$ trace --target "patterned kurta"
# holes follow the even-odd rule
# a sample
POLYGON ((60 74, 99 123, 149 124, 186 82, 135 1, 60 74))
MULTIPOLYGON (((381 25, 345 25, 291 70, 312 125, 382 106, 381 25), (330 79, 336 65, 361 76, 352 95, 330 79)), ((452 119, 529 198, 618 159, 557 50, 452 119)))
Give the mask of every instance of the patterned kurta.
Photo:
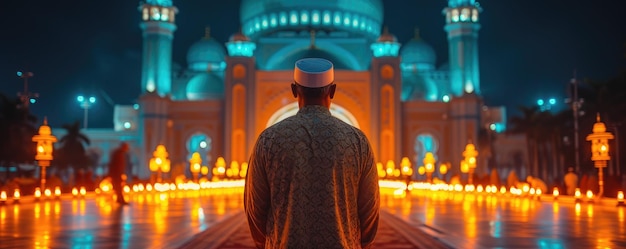
POLYGON ((379 189, 377 172, 371 147, 365 135, 358 129, 332 116, 326 106, 303 106, 295 116, 290 117, 266 129, 259 137, 252 153, 246 178, 244 197, 244 205, 252 235, 257 247, 270 249, 283 248, 322 248, 326 249, 341 248, 370 248, 377 231, 379 216, 379 189))

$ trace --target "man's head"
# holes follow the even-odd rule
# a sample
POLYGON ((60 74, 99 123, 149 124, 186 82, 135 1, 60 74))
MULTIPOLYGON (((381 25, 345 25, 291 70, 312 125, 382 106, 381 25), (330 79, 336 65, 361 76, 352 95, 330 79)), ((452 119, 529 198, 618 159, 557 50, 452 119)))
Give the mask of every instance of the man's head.
POLYGON ((297 61, 295 64, 294 75, 294 82, 291 87, 294 97, 298 98, 298 102, 300 107, 307 105, 322 105, 330 108, 330 101, 334 96, 336 86, 334 83, 334 72, 333 65, 329 60, 318 58, 306 58, 297 61))
POLYGON ((127 142, 121 142, 120 146, 122 151, 125 152, 129 151, 129 146, 127 142))

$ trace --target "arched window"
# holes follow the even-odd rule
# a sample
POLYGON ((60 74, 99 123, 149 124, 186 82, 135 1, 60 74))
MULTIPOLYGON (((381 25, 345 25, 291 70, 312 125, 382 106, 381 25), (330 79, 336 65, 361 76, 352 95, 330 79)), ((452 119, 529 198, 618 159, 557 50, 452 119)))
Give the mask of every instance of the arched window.
MULTIPOLYGON (((213 158, 212 158, 210 153, 212 149, 212 139, 204 133, 199 133, 199 132, 192 135, 187 141, 187 160, 191 158, 191 157, 194 152, 198 152, 200 154, 202 161, 202 165, 212 166, 212 162, 213 158)), ((184 167, 186 168, 185 172, 189 172, 189 167, 184 167)))
POLYGON ((416 136, 414 143, 414 152, 415 154, 413 160, 416 165, 422 165, 424 157, 427 152, 432 152, 436 160, 438 156, 438 146, 439 148, 438 142, 435 137, 431 134, 427 133, 423 133, 416 136))

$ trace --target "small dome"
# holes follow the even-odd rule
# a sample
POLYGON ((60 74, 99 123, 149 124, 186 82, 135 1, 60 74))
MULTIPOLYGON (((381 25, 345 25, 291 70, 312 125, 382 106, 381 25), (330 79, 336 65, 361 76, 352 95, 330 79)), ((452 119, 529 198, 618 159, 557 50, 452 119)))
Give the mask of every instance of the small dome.
POLYGON ((200 100, 219 99, 223 98, 224 92, 224 83, 222 79, 218 76, 214 74, 208 73, 200 73, 189 80, 186 89, 186 95, 187 99, 192 100, 200 100))
POLYGON ((403 46, 400 53, 402 62, 404 64, 403 68, 407 68, 416 67, 419 69, 428 68, 433 69, 436 62, 436 55, 434 49, 430 45, 420 38, 418 30, 416 32, 416 36, 403 46))
POLYGON ((237 42, 250 41, 249 37, 248 37, 241 32, 241 30, 240 30, 229 37, 229 42, 237 42))
POLYGON ((377 40, 377 42, 397 42, 397 40, 396 36, 392 34, 388 31, 388 27, 384 27, 383 32, 379 37, 377 40))
POLYGON ((224 70, 225 66, 225 62, 226 51, 222 44, 215 39, 209 36, 209 32, 207 27, 206 36, 193 44, 189 49, 187 55, 187 61, 189 69, 196 71, 220 71, 224 70))

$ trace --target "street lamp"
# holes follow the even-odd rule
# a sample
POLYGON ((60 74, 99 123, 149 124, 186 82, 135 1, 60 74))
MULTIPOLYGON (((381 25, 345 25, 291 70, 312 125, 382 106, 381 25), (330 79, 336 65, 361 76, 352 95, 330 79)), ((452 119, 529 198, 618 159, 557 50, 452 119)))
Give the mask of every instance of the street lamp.
POLYGON ((88 125, 88 110, 91 106, 93 104, 96 102, 96 98, 92 96, 88 97, 82 96, 84 95, 79 95, 78 97, 77 95, 77 100, 80 104, 81 108, 85 109, 84 110, 84 129, 87 129, 88 125))
POLYGON ((225 159, 222 157, 218 157, 216 161, 215 166, 212 171, 214 180, 216 180, 216 181, 223 177, 226 172, 226 170, 225 165, 226 167, 225 159))
POLYGON ((464 159, 465 157, 464 162, 467 163, 468 170, 469 174, 468 180, 468 184, 473 184, 473 177, 474 171, 476 167, 476 158, 478 154, 474 146, 471 142, 467 144, 463 153, 464 159))
POLYGON ((432 184, 432 174, 435 170, 435 163, 436 161, 432 152, 427 152, 423 160, 425 170, 427 177, 428 182, 431 182, 432 184))
POLYGON ((202 159, 199 152, 194 152, 189 160, 190 166, 190 170, 192 174, 194 182, 197 182, 198 174, 201 170, 202 166, 201 168, 202 159))
POLYGON ((408 157, 403 157, 401 160, 401 174, 405 177, 407 189, 408 191, 408 187, 410 183, 412 174, 413 174, 413 170, 411 166, 411 163, 408 157))
POLYGON ((598 170, 598 177, 599 191, 598 195, 599 198, 603 196, 603 190, 604 185, 603 178, 603 170, 607 165, 607 161, 611 160, 610 159, 609 150, 609 145, 608 140, 614 138, 613 134, 609 132, 606 132, 606 127, 604 123, 600 121, 600 116, 601 115, 597 114, 596 122, 593 126, 593 133, 588 135, 586 138, 587 141, 591 141, 591 150, 592 154, 591 159, 594 163, 594 165, 598 170))
POLYGON ((41 191, 45 190, 46 176, 46 167, 48 167, 53 159, 53 143, 57 141, 57 138, 51 134, 51 128, 47 124, 47 118, 44 118, 43 124, 40 126, 38 135, 33 136, 32 141, 37 143, 37 150, 35 158, 38 162, 38 164, 41 168, 41 191))
POLYGON ((161 183, 162 179, 162 173, 166 173, 170 171, 170 160, 166 157, 168 157, 168 153, 164 145, 158 145, 153 153, 153 157, 150 161, 149 163, 149 167, 151 171, 157 174, 157 182, 161 183))

